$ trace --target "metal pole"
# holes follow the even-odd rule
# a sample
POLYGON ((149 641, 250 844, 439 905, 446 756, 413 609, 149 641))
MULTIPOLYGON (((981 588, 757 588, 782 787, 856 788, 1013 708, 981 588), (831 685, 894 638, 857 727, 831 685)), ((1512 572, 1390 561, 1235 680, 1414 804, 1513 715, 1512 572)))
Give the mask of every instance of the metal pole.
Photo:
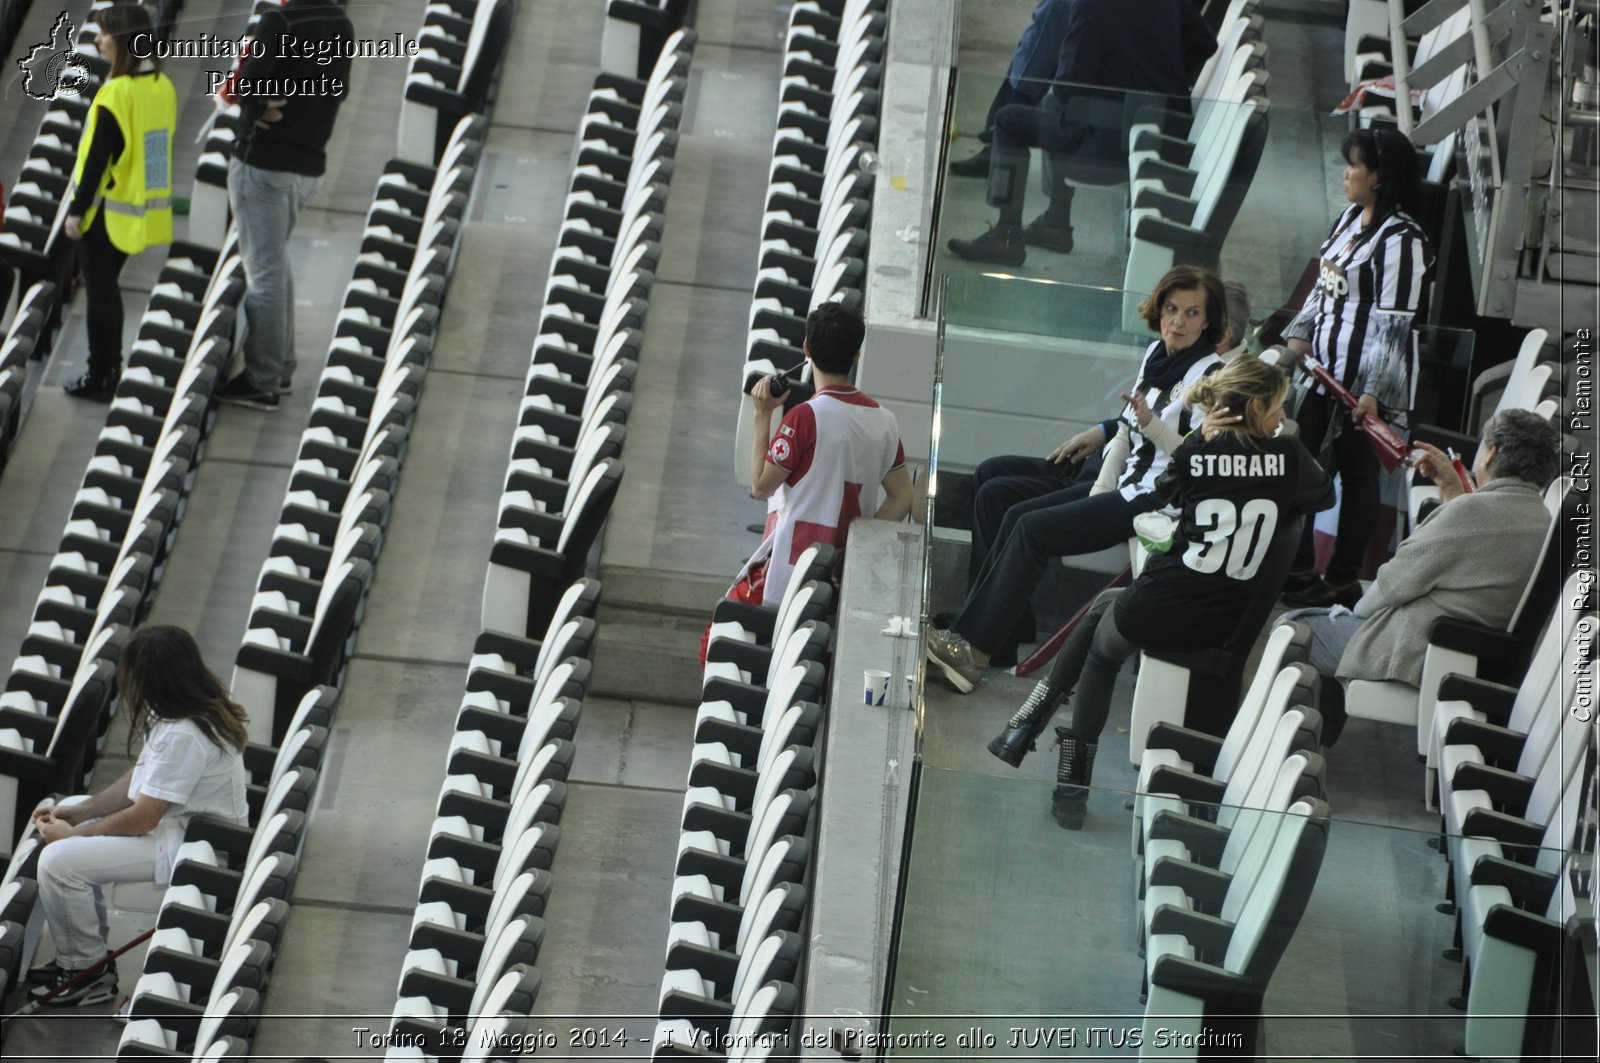
POLYGON ((1409 85, 1410 61, 1403 24, 1405 13, 1402 0, 1388 0, 1391 38, 1391 55, 1395 81, 1396 103, 1396 115, 1401 132, 1409 138, 1413 127, 1411 96, 1409 85))
MULTIPOLYGON (((1494 67, 1487 27, 1487 0, 1469 0, 1470 18, 1470 31, 1472 38, 1476 71, 1475 80, 1485 78, 1494 67)), ((1490 141, 1494 148, 1491 154, 1493 182, 1496 188, 1502 188, 1502 171, 1494 110, 1492 106, 1484 113, 1490 134, 1490 141)))

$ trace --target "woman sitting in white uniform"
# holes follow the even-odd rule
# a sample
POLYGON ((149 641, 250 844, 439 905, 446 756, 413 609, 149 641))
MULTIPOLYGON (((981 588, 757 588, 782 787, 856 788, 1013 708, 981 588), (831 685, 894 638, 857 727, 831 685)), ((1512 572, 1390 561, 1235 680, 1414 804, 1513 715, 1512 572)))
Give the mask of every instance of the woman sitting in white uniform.
MULTIPOLYGON (((135 632, 122 652, 117 669, 118 696, 131 719, 128 749, 143 741, 135 766, 99 793, 81 801, 36 810, 32 819, 46 844, 38 861, 39 903, 48 922, 55 949, 55 961, 29 970, 33 998, 40 999, 106 960, 108 928, 103 890, 118 881, 167 883, 189 819, 203 812, 243 825, 247 817, 245 774, 242 753, 247 741, 246 714, 230 697, 227 688, 206 668, 194 639, 183 629, 151 625, 135 632)), ((83 1006, 109 1000, 116 995, 117 979, 114 963, 96 978, 85 978, 45 1002, 50 1006, 83 1006)))

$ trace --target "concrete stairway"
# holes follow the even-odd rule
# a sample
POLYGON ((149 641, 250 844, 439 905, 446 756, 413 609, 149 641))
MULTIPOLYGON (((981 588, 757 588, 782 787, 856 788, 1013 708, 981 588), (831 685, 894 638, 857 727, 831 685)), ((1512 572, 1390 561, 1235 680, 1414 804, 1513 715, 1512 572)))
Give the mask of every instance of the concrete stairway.
POLYGON ((605 697, 693 707, 698 704, 701 679, 697 648, 713 605, 726 590, 727 578, 615 566, 602 566, 600 573, 603 588, 594 656, 593 694, 605 697))

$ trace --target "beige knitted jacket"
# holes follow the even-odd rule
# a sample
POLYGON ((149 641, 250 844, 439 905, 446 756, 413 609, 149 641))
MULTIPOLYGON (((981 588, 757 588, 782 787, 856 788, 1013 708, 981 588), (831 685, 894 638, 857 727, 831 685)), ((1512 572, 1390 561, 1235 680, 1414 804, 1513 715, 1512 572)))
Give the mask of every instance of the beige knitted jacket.
POLYGON ((1353 611, 1365 620, 1344 651, 1337 673, 1341 679, 1393 680, 1419 686, 1431 626, 1437 617, 1450 616, 1504 629, 1510 621, 1537 560, 1550 519, 1538 488, 1524 480, 1509 477, 1492 480, 1473 493, 1457 497, 1431 513, 1382 568, 1353 611))

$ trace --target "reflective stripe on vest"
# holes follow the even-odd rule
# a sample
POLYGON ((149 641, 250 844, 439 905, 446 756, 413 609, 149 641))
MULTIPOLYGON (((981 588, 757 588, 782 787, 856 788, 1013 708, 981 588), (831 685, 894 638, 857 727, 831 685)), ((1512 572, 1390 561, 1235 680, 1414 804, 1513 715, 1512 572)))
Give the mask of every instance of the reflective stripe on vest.
POLYGON ((174 87, 165 74, 127 75, 111 79, 97 93, 84 131, 73 185, 80 182, 101 106, 116 119, 124 140, 123 152, 108 165, 94 204, 86 213, 82 227, 88 229, 101 205, 105 208, 106 233, 112 244, 125 253, 135 254, 151 246, 172 242, 172 154, 177 105, 174 87))

